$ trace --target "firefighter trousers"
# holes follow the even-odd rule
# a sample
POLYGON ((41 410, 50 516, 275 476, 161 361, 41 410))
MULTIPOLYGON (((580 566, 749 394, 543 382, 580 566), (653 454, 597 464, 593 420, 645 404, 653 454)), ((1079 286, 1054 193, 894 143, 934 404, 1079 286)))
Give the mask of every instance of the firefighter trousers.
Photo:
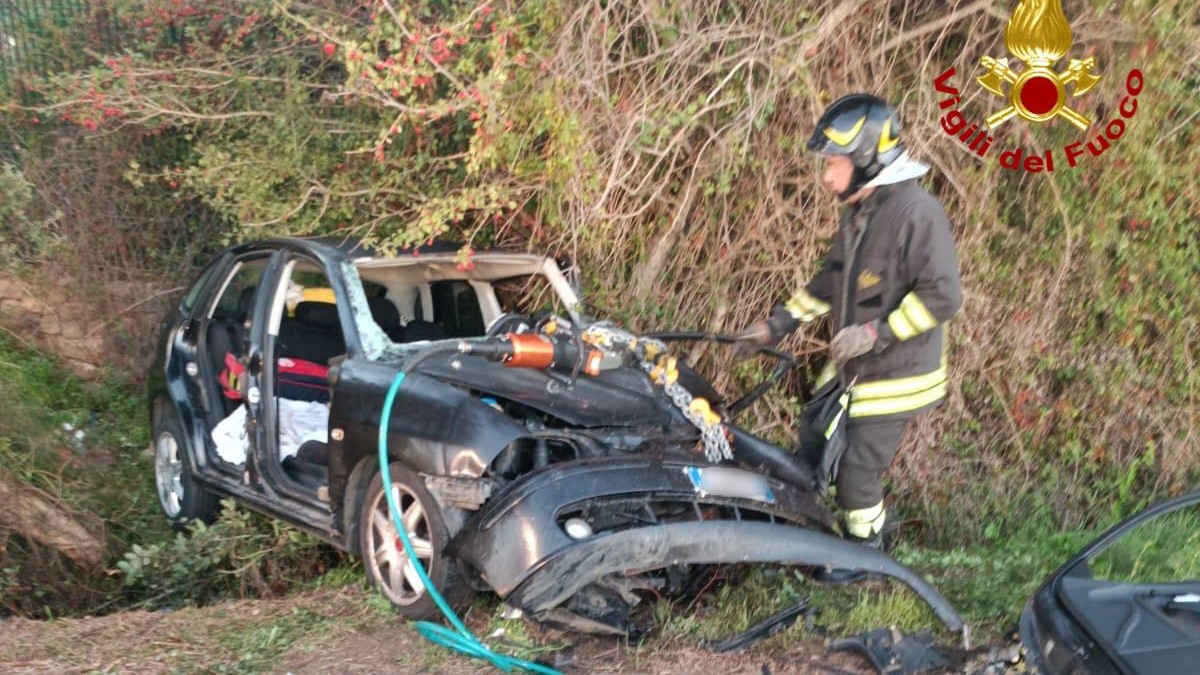
POLYGON ((868 417, 853 419, 847 425, 846 449, 841 461, 836 480, 836 494, 838 503, 848 511, 865 509, 881 505, 883 498, 882 477, 895 458, 905 430, 912 418, 908 417, 874 420, 868 417))
MULTIPOLYGON (((833 485, 839 505, 849 512, 882 507, 883 494, 882 477, 895 458, 905 430, 915 415, 892 415, 880 418, 870 417, 850 418, 845 427, 845 446, 833 485)), ((799 451, 812 467, 820 466, 827 442, 823 433, 806 422, 799 428, 799 451)))

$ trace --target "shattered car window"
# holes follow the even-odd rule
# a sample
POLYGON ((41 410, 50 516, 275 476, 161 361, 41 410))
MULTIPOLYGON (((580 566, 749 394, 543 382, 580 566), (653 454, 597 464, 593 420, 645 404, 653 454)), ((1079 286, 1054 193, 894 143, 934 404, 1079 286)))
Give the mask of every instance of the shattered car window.
POLYGON ((347 292, 364 355, 367 359, 376 360, 380 358, 389 350, 397 347, 373 318, 363 282, 356 267, 351 262, 343 262, 340 266, 346 285, 347 292))

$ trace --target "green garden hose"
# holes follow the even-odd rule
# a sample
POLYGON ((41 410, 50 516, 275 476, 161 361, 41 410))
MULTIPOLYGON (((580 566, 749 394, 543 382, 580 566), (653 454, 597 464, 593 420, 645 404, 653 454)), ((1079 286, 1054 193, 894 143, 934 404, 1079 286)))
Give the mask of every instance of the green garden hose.
POLYGON ((556 669, 530 661, 495 653, 468 629, 435 587, 422 563, 416 556, 399 511, 399 505, 393 492, 388 459, 388 429, 395 398, 408 372, 420 361, 443 350, 440 345, 421 353, 410 361, 395 377, 385 399, 380 420, 378 446, 380 471, 385 496, 392 521, 398 532, 402 545, 424 586, 448 622, 450 627, 426 621, 417 621, 416 626, 419 633, 433 643, 489 662, 506 673, 516 669, 548 675, 563 675, 556 669))

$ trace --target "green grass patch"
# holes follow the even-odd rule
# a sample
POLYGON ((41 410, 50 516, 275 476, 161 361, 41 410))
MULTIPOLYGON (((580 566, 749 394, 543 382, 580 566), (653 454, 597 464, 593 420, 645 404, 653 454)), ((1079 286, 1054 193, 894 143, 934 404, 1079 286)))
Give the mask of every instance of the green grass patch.
POLYGON ((145 396, 113 373, 86 383, 60 368, 53 359, 0 334, 0 471, 13 480, 37 488, 75 513, 86 514, 107 539, 113 558, 109 564, 121 573, 101 574, 78 569, 55 553, 17 536, 10 537, 0 557, 0 612, 35 617, 48 617, 119 610, 130 607, 172 607, 226 597, 274 595, 324 574, 318 587, 334 588, 361 577, 361 570, 316 540, 284 524, 244 510, 231 509, 211 528, 198 524, 185 536, 169 529, 156 499, 145 396))
POLYGON ((281 656, 293 649, 302 640, 306 643, 316 642, 329 631, 336 620, 303 606, 296 606, 289 612, 247 630, 246 626, 233 625, 213 636, 211 642, 224 657, 207 666, 203 672, 248 674, 264 672, 276 667, 281 656))
MULTIPOLYGON (((842 637, 881 627, 897 627, 911 632, 923 628, 941 629, 941 624, 923 600, 903 584, 889 580, 875 580, 847 586, 827 586, 808 579, 797 568, 760 566, 728 569, 729 578, 687 607, 662 601, 654 606, 654 617, 662 638, 669 641, 715 640, 737 632, 807 597, 814 612, 809 622, 802 620, 783 633, 784 639, 817 636, 842 637)), ((1096 535, 1095 531, 1061 533, 1032 523, 1020 531, 955 548, 922 548, 902 541, 892 552, 899 560, 925 576, 964 617, 979 640, 999 640, 1013 628, 1025 603, 1047 576, 1096 535)))
MULTIPOLYGON (((94 382, 84 382, 59 367, 53 359, 0 332, 0 469, 8 479, 35 488, 86 520, 109 541, 110 549, 117 552, 140 543, 158 541, 170 535, 156 502, 153 484, 152 459, 145 451, 149 443, 144 397, 118 375, 108 372, 94 382)), ((123 599, 118 578, 91 575, 46 549, 13 533, 0 556, 0 613, 47 617, 119 607, 123 599)))

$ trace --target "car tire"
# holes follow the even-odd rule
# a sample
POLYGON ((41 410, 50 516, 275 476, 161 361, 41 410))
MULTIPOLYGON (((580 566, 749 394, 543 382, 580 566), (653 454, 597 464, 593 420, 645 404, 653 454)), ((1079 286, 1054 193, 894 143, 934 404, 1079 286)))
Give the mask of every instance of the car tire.
MULTIPOLYGON (((376 472, 369 484, 360 506, 358 527, 363 564, 369 583, 383 594, 401 615, 410 620, 426 620, 440 617, 441 613, 434 600, 424 589, 400 542, 396 528, 389 513, 380 472, 376 472)), ((412 543, 433 584, 456 612, 469 604, 474 592, 461 574, 461 562, 444 553, 450 538, 441 509, 417 473, 399 463, 392 463, 389 468, 394 493, 412 543)))
POLYGON ((181 426, 174 417, 167 415, 155 422, 153 430, 155 486, 159 505, 173 529, 182 530, 194 519, 210 524, 214 522, 219 512, 219 502, 215 495, 199 485, 193 478, 190 458, 187 454, 187 442, 181 426))

